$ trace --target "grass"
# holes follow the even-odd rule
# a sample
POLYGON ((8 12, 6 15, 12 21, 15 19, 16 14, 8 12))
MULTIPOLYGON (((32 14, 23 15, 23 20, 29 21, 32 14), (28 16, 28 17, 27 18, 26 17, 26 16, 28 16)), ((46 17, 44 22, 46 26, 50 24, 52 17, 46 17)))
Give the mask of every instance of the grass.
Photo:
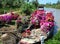
POLYGON ((1 40, 0 39, 0 44, 2 44, 1 40))
POLYGON ((54 37, 46 41, 45 40, 45 44, 60 44, 60 30, 59 30, 54 37))

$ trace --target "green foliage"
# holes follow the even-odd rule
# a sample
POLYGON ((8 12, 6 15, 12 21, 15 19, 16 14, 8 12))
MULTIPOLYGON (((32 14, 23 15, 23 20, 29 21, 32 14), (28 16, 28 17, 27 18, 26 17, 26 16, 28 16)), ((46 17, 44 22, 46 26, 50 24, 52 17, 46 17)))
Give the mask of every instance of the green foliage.
POLYGON ((26 15, 30 15, 36 8, 34 5, 27 3, 26 3, 22 5, 21 8, 22 12, 26 14, 26 15))
POLYGON ((1 41, 0 39, 0 44, 3 44, 1 41))
POLYGON ((0 10, 1 10, 0 13, 4 13, 4 10, 7 12, 11 10, 8 8, 11 8, 12 11, 13 9, 17 8, 17 11, 19 7, 21 11, 21 13, 25 13, 26 15, 30 15, 37 7, 38 3, 37 0, 36 0, 32 2, 27 1, 29 0, 0 0, 0 8, 3 8, 1 9, 0 10), (6 9, 7 7, 8 9, 6 9))
POLYGON ((33 6, 34 4, 36 8, 37 8, 39 4, 38 1, 39 0, 33 0, 32 2, 33 6))
POLYGON ((58 31, 58 33, 52 38, 59 41, 60 41, 60 31, 58 31))
POLYGON ((24 3, 24 0, 0 0, 0 6, 4 8, 5 7, 19 7, 23 4, 20 3, 24 3))
POLYGON ((60 4, 59 4, 55 6, 57 7, 56 8, 60 9, 60 4))
POLYGON ((6 12, 15 11, 19 11, 20 8, 15 7, 17 8, 10 8, 6 7, 4 8, 0 8, 0 14, 4 14, 4 10, 6 12))
POLYGON ((60 4, 60 0, 58 0, 57 4, 60 4))
POLYGON ((52 5, 44 5, 47 7, 51 8, 55 8, 60 9, 60 4, 54 4, 52 5))
POLYGON ((60 44, 60 31, 58 31, 56 35, 51 39, 50 39, 44 43, 47 44, 60 44))
POLYGON ((51 39, 49 40, 44 44, 60 44, 60 41, 56 40, 53 39, 52 41, 51 39))

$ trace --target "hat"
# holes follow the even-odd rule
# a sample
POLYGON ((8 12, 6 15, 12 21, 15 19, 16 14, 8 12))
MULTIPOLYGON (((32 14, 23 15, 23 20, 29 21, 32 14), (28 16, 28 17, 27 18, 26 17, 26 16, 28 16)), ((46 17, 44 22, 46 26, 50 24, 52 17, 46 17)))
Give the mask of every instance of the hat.
POLYGON ((44 6, 38 6, 38 10, 44 10, 44 6))
POLYGON ((45 8, 43 7, 45 6, 42 5, 38 6, 38 8, 45 8))

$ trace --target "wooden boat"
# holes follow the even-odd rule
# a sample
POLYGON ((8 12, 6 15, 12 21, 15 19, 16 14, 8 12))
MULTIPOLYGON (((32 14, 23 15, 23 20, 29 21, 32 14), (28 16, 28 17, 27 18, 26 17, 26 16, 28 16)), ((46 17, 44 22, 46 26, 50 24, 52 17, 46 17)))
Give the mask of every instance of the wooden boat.
POLYGON ((22 38, 20 41, 20 43, 23 42, 31 44, 41 41, 41 38, 43 35, 45 40, 47 38, 47 34, 44 32, 43 32, 39 29, 34 29, 31 31, 31 35, 27 38, 22 38))

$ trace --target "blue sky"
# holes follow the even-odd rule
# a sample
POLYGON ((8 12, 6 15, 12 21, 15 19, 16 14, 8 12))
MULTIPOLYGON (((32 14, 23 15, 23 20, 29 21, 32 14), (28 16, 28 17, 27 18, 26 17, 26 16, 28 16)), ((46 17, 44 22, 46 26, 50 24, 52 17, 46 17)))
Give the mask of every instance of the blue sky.
POLYGON ((57 3, 58 0, 38 0, 39 3, 42 4, 50 3, 51 1, 51 5, 53 3, 57 3))
MULTIPOLYGON (((50 3, 51 1, 51 5, 53 3, 57 3, 58 0, 38 0, 39 3, 42 4, 50 3)), ((30 1, 31 1, 32 0, 30 0, 30 1)))

